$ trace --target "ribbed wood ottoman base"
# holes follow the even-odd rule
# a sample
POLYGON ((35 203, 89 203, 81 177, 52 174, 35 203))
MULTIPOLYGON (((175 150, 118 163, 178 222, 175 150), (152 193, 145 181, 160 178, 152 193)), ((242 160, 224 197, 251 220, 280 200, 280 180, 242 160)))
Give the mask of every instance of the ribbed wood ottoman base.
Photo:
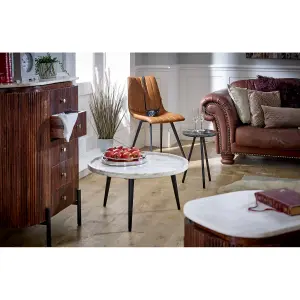
POLYGON ((254 239, 250 238, 242 238, 225 235, 219 233, 204 227, 200 225, 193 222, 187 218, 185 218, 184 243, 184 247, 300 247, 300 230, 267 238, 254 239))

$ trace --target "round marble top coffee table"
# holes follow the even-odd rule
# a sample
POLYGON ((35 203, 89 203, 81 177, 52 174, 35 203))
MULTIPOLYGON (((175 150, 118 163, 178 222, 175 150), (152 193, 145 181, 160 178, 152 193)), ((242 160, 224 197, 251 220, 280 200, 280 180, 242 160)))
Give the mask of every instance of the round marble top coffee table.
POLYGON ((131 231, 132 227, 133 198, 134 192, 134 179, 165 177, 166 176, 171 176, 174 192, 178 210, 180 210, 180 205, 177 185, 176 174, 183 173, 188 167, 188 160, 180 156, 165 153, 145 152, 147 162, 143 164, 135 166, 110 166, 102 163, 102 154, 100 157, 96 158, 89 163, 88 167, 91 172, 106 176, 107 176, 103 207, 106 206, 109 190, 111 179, 113 177, 128 179, 128 231, 131 231))
MULTIPOLYGON (((254 194, 258 190, 242 191, 217 195, 194 200, 187 202, 184 207, 185 223, 185 228, 184 247, 231 247, 242 246, 246 247, 253 246, 300 246, 300 215, 296 216, 291 216, 271 210, 260 212, 249 211, 248 208, 256 204, 256 200, 254 194)), ((259 210, 269 207, 259 202, 259 210)))

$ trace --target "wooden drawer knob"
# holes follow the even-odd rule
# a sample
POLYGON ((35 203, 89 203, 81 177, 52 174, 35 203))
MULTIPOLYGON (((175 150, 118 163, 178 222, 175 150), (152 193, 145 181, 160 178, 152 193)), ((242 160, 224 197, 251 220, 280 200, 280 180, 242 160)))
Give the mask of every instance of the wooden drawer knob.
POLYGON ((66 177, 68 175, 64 172, 62 172, 61 175, 61 177, 66 177))
POLYGON ((77 126, 80 130, 81 128, 81 124, 78 124, 77 126))
POLYGON ((62 147, 61 150, 61 152, 66 152, 67 151, 66 147, 62 147))
POLYGON ((62 103, 66 103, 66 99, 64 98, 65 99, 61 99, 60 102, 62 103))
POLYGON ((67 199, 67 195, 66 197, 65 195, 61 197, 61 200, 66 201, 67 199))

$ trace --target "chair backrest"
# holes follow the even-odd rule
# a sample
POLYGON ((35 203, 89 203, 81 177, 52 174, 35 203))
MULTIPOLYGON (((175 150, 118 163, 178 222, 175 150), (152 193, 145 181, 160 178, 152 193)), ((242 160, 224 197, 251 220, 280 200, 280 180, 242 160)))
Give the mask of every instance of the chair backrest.
POLYGON ((155 76, 145 76, 145 80, 147 91, 143 88, 142 81, 142 77, 128 77, 128 107, 130 112, 135 113, 139 113, 144 115, 146 112, 145 107, 144 96, 145 94, 147 106, 147 110, 154 109, 160 109, 160 113, 165 111, 163 106, 161 97, 159 89, 157 83, 155 76))

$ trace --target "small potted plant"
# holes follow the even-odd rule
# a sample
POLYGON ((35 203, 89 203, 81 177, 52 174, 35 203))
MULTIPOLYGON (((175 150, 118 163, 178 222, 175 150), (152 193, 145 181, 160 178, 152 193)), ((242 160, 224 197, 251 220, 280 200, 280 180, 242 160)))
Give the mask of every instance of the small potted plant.
POLYGON ((125 112, 122 113, 122 109, 124 101, 124 88, 122 88, 117 84, 111 82, 110 74, 108 70, 108 73, 105 73, 104 80, 94 88, 91 99, 89 105, 93 120, 92 125, 98 137, 98 144, 101 152, 105 152, 109 148, 113 147, 113 140, 115 133, 116 133, 125 114, 125 112))
POLYGON ((70 76, 68 72, 63 68, 63 64, 56 58, 58 57, 52 57, 48 52, 46 56, 40 56, 36 58, 35 59, 35 70, 36 74, 41 78, 39 79, 49 79, 56 78, 57 72, 57 67, 58 63, 61 67, 61 70, 66 73, 70 76))

